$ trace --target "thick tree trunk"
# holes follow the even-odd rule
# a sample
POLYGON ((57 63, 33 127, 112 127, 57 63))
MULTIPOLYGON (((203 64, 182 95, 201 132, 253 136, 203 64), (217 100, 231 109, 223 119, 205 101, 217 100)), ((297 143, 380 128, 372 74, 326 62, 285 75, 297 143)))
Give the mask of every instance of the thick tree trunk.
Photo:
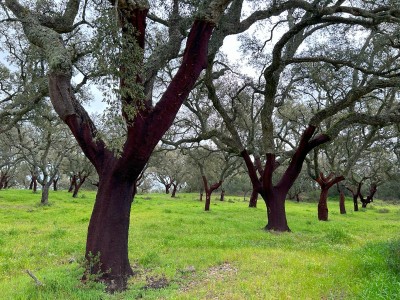
POLYGON ((320 197, 318 205, 318 219, 321 221, 328 221, 328 209, 327 200, 329 189, 335 184, 336 184, 345 179, 343 176, 337 176, 335 177, 334 173, 329 174, 326 178, 322 172, 320 172, 319 177, 315 179, 319 185, 320 185, 321 189, 320 197))
POLYGON ((92 274, 99 274, 100 280, 104 280, 108 284, 108 288, 110 292, 125 290, 128 277, 133 274, 128 257, 128 236, 131 205, 134 195, 134 180, 128 180, 112 174, 107 174, 101 178, 94 208, 89 224, 86 251, 86 257, 91 268, 86 271, 92 274), (97 263, 101 260, 101 264, 97 263))
POLYGON ((320 197, 318 205, 318 220, 323 221, 328 221, 328 211, 327 200, 329 189, 329 187, 322 187, 321 190, 320 197))
POLYGON ((257 189, 253 188, 252 191, 249 202, 249 207, 255 208, 257 207, 258 193, 257 189))
POLYGON ((51 184, 51 182, 49 182, 45 184, 42 186, 42 188, 41 203, 39 204, 43 205, 47 205, 49 204, 48 200, 49 196, 49 191, 51 184))
POLYGON ((266 204, 267 210, 267 217, 268 223, 265 227, 265 230, 271 230, 275 231, 286 232, 284 231, 290 232, 287 221, 285 209, 285 203, 286 193, 273 188, 273 189, 267 192, 266 194, 262 196, 266 204))

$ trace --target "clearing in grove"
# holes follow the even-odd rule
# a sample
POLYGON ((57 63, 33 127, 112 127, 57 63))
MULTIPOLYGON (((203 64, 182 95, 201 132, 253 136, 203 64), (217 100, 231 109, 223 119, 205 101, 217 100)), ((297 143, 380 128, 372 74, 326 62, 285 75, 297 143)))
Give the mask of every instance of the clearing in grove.
POLYGON ((248 208, 242 197, 226 196, 224 202, 218 201, 215 195, 212 200, 211 211, 204 212, 204 202, 199 202, 197 194, 180 194, 173 200, 169 195, 157 194, 136 195, 132 208, 129 242, 129 257, 136 275, 129 280, 129 288, 125 293, 110 295, 105 293, 103 284, 91 282, 84 284, 79 281, 84 271, 83 258, 88 224, 96 192, 83 191, 79 199, 74 199, 67 192, 59 191, 50 194, 51 206, 39 206, 40 195, 26 190, 1 190, 0 195, 0 299, 253 299, 400 299, 400 207, 377 200, 365 210, 353 213, 351 200, 347 199, 347 215, 339 215, 338 199, 329 199, 329 222, 317 221, 317 203, 299 203, 287 201, 287 214, 291 233, 273 233, 262 230, 266 223, 265 203, 259 202, 258 208, 248 208), (30 271, 40 282, 35 282, 25 271, 30 271))

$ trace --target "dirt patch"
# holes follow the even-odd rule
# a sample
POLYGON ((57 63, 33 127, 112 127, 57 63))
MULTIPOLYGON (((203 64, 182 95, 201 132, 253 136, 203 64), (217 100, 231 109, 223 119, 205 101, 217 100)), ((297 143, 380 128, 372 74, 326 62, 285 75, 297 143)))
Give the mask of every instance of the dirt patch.
POLYGON ((208 282, 217 280, 219 281, 231 276, 235 276, 239 270, 237 268, 228 262, 225 262, 219 265, 213 266, 206 270, 204 274, 197 275, 193 272, 190 276, 186 276, 187 281, 181 286, 181 290, 185 292, 195 288, 201 285, 206 285, 208 282))
POLYGON ((169 285, 169 281, 167 279, 164 275, 160 275, 158 276, 146 276, 146 285, 142 288, 145 289, 161 289, 166 287, 169 285))

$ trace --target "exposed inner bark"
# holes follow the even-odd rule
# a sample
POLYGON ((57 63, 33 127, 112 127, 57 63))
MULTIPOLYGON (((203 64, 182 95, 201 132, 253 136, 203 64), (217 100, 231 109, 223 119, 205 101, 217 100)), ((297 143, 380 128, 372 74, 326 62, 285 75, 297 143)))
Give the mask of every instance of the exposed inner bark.
POLYGON ((258 195, 258 191, 257 190, 253 188, 251 194, 249 202, 249 207, 256 208, 257 206, 258 195))
MULTIPOLYGON (((99 279, 106 282, 110 292, 126 288, 127 278, 133 274, 128 257, 128 239, 129 223, 131 204, 133 200, 135 187, 133 179, 125 176, 124 171, 114 168, 113 172, 104 172, 100 177, 99 188, 89 225, 88 232, 86 250, 86 257, 88 261, 88 268, 87 273, 99 275, 99 279)), ((116 164, 115 159, 109 167, 116 164)), ((88 279, 85 274, 83 280, 88 279)))
POLYGON ((313 138, 316 127, 309 125, 303 134, 300 140, 299 145, 294 154, 287 168, 277 184, 272 184, 272 177, 275 170, 278 166, 275 160, 275 155, 270 153, 266 155, 267 159, 264 167, 262 177, 258 176, 256 166, 252 161, 247 151, 243 150, 241 154, 245 162, 253 187, 263 198, 267 208, 267 218, 268 222, 265 228, 266 230, 283 231, 290 231, 287 222, 285 208, 285 202, 287 194, 300 173, 306 156, 312 149, 330 140, 329 136, 321 134, 313 138))
POLYGON ((210 209, 211 198, 212 192, 220 187, 223 182, 222 180, 209 186, 208 185, 207 177, 203 176, 202 177, 204 188, 206 195, 205 207, 205 211, 209 211, 210 209))
POLYGON ((332 173, 327 177, 324 176, 322 172, 320 172, 319 177, 315 179, 319 185, 320 185, 321 189, 320 197, 318 205, 318 219, 321 221, 328 221, 328 209, 327 200, 329 189, 335 184, 345 179, 343 176, 339 176, 335 177, 336 176, 332 173))
POLYGON ((345 195, 342 187, 337 184, 337 189, 339 193, 339 202, 340 214, 346 214, 345 203, 345 195))

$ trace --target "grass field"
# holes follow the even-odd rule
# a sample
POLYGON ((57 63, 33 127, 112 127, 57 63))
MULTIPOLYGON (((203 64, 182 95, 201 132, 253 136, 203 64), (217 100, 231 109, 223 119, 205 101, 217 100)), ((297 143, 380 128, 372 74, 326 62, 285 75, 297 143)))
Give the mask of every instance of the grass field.
POLYGON ((340 215, 337 200, 329 201, 330 221, 321 223, 317 219, 316 203, 301 203, 287 202, 287 214, 291 233, 269 233, 262 230, 266 223, 266 213, 264 203, 260 202, 258 209, 249 209, 241 198, 226 196, 226 201, 221 202, 213 198, 210 212, 203 212, 203 205, 194 194, 178 194, 179 198, 172 199, 166 195, 152 194, 137 196, 132 207, 129 252, 130 260, 136 275, 130 279, 129 290, 122 294, 108 295, 104 293, 104 285, 93 283, 83 285, 79 280, 83 270, 82 262, 87 228, 95 193, 83 191, 78 199, 73 199, 70 194, 62 191, 50 193, 51 206, 39 207, 40 195, 24 190, 1 190, 0 195, 0 299, 228 299, 400 299, 400 206, 389 205, 378 201, 364 210, 353 213, 351 201, 347 201, 347 215, 340 215), (44 284, 39 287, 25 271, 29 270, 44 284))

